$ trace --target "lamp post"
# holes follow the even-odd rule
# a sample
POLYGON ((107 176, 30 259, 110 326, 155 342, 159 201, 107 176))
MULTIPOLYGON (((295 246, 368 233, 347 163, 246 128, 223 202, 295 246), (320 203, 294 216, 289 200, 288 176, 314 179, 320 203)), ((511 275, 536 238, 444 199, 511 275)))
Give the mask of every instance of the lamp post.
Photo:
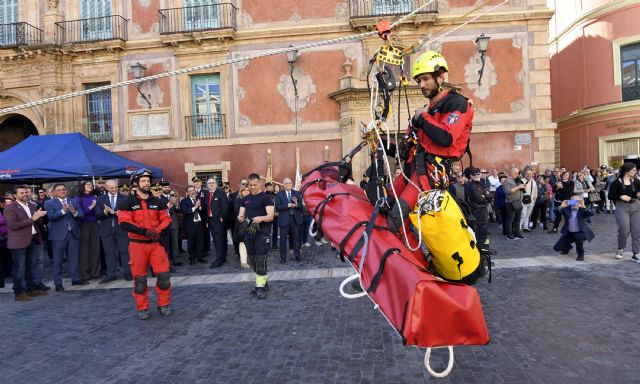
MULTIPOLYGON (((291 50, 287 52, 287 60, 290 67, 290 75, 294 89, 294 98, 295 96, 294 102, 295 124, 295 130, 296 136, 298 131, 298 96, 297 81, 294 77, 294 63, 298 60, 299 56, 297 50, 291 50)), ((294 48, 290 43, 289 48, 294 48)))
POLYGON ((481 56, 480 55, 481 63, 481 67, 477 74, 479 74, 478 85, 481 85, 481 81, 485 65, 485 57, 490 37, 485 36, 483 32, 481 35, 476 38, 475 43, 481 56))
MULTIPOLYGON (((135 79, 139 79, 144 77, 145 71, 148 68, 144 66, 139 62, 135 63, 137 64, 131 66, 130 68, 133 73, 135 79)), ((141 87, 142 83, 140 82, 135 85, 138 91, 138 92, 147 103, 148 104, 148 108, 151 109, 152 105, 150 101, 150 95, 146 95, 142 92, 141 87)))

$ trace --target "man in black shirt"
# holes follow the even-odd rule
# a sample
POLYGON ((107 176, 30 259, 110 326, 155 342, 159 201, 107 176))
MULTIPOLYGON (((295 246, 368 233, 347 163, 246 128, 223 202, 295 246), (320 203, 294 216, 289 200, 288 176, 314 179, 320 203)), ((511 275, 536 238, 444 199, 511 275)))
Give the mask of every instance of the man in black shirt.
POLYGON ((245 233, 244 241, 249 258, 249 262, 256 273, 255 286, 254 292, 259 299, 266 299, 268 289, 267 278, 267 255, 269 250, 270 236, 270 232, 274 215, 274 205, 273 200, 264 193, 260 181, 260 175, 253 173, 248 177, 250 194, 243 199, 238 216, 238 221, 249 225, 245 233))

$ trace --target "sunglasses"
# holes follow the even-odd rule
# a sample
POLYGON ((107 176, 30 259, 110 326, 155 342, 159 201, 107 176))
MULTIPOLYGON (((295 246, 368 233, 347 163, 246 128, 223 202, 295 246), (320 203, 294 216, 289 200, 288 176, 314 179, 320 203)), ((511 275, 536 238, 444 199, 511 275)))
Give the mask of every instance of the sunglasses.
POLYGON ((482 174, 478 173, 475 173, 471 174, 471 176, 479 176, 482 174))

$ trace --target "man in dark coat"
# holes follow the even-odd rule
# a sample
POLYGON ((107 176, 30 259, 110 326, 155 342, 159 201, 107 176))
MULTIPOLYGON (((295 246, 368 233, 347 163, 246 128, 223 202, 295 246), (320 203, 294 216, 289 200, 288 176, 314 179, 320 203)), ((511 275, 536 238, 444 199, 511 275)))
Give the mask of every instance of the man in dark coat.
POLYGON ((590 241, 595 237, 594 234, 586 222, 586 218, 592 216, 592 212, 587 210, 581 195, 575 195, 569 200, 564 200, 560 207, 559 213, 563 215, 564 219, 564 224, 561 231, 562 235, 554 246, 554 250, 561 252, 561 254, 567 254, 572 247, 571 244, 575 242, 576 246, 576 250, 578 255, 576 260, 580 261, 584 261, 584 251, 583 244, 585 240, 590 241))
POLYGON ((292 240, 294 256, 297 261, 301 260, 301 250, 300 227, 303 223, 302 206, 303 199, 300 192, 292 189, 293 185, 291 178, 285 178, 283 181, 284 189, 279 192, 275 195, 275 208, 278 213, 277 219, 280 235, 280 241, 279 246, 281 263, 286 263, 287 247, 287 236, 292 240))

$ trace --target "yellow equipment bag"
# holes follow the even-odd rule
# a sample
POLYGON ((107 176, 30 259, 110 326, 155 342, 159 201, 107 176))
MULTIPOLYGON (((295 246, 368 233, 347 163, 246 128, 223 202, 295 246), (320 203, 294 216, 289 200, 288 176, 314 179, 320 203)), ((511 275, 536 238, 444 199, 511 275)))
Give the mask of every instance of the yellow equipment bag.
POLYGON ((475 232, 468 226, 464 215, 456 200, 447 190, 434 189, 422 193, 419 198, 416 210, 409 214, 410 219, 415 229, 421 233, 422 240, 431 256, 431 263, 436 274, 446 280, 468 284, 474 284, 485 275, 485 264, 476 243, 475 232))

